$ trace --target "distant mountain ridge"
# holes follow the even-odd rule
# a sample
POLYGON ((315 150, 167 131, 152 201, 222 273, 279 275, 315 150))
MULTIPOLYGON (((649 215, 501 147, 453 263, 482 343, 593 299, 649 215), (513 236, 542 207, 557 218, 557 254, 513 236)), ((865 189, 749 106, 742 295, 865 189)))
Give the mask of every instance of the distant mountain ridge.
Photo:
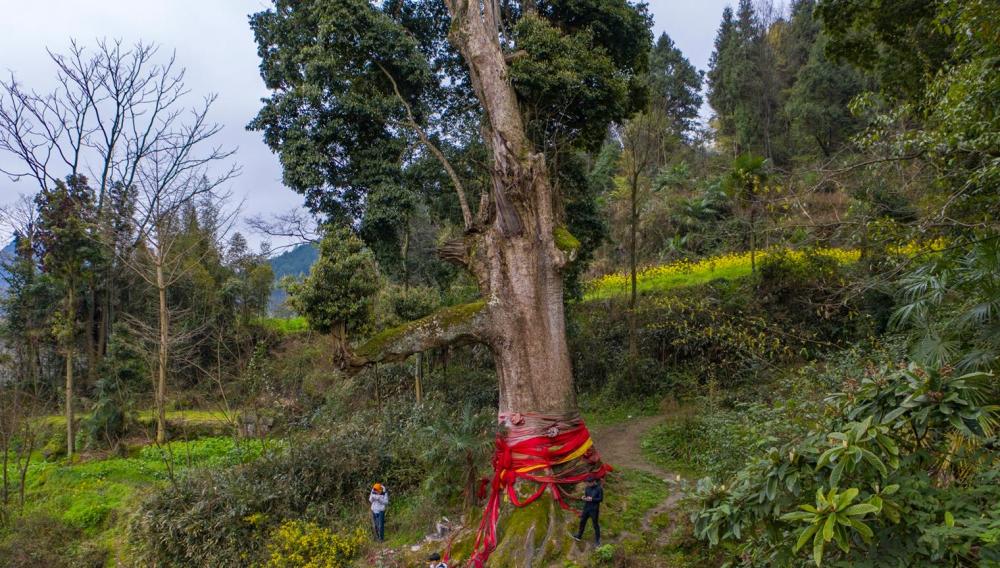
POLYGON ((284 307, 284 302, 287 296, 284 290, 278 289, 278 282, 285 276, 299 277, 307 274, 318 257, 318 251, 314 245, 306 243, 295 247, 269 260, 274 276, 274 286, 271 293, 269 305, 269 311, 273 314, 282 314, 288 311, 284 307))
MULTIPOLYGON (((318 250, 311 244, 302 244, 274 257, 269 260, 274 276, 274 287, 271 294, 270 303, 270 310, 274 313, 282 310, 286 294, 283 290, 279 289, 277 285, 281 278, 288 276, 296 277, 306 275, 318 257, 318 250)), ((0 293, 8 288, 6 264, 15 258, 15 243, 12 241, 0 249, 0 293)))
POLYGON ((2 249, 0 249, 0 292, 5 291, 8 287, 7 277, 8 275, 5 265, 14 259, 15 255, 15 242, 11 241, 2 249))

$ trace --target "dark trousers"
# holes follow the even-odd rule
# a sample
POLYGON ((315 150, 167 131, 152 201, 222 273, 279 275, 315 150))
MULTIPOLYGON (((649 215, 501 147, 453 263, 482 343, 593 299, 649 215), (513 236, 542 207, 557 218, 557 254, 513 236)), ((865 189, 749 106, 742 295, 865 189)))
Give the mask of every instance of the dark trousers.
POLYGON ((594 509, 586 508, 582 511, 577 537, 582 538, 588 518, 592 521, 595 535, 595 542, 599 545, 600 540, 599 508, 592 508, 594 509))
POLYGON ((376 534, 376 539, 379 541, 384 541, 385 512, 385 511, 379 512, 372 512, 374 529, 376 534))

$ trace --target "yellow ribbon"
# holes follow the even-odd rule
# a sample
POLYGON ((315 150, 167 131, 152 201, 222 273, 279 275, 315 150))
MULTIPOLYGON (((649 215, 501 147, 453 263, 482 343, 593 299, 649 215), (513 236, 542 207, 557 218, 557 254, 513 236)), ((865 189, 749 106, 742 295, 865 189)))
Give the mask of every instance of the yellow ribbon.
POLYGON ((593 442, 592 438, 588 438, 581 446, 571 453, 559 460, 550 464, 541 464, 523 467, 516 470, 519 473, 527 473, 539 469, 545 468, 551 465, 556 465, 568 462, 583 456, 592 446, 593 442))

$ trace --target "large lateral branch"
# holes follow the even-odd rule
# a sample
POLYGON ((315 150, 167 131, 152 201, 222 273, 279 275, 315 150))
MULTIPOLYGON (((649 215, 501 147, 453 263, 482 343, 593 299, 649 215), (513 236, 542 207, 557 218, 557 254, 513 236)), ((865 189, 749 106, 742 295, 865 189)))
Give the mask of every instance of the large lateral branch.
POLYGON ((383 362, 396 362, 404 360, 411 355, 439 347, 461 345, 483 341, 486 332, 488 315, 483 300, 471 303, 445 308, 421 319, 382 331, 356 349, 349 360, 349 369, 356 372, 372 364, 383 362))

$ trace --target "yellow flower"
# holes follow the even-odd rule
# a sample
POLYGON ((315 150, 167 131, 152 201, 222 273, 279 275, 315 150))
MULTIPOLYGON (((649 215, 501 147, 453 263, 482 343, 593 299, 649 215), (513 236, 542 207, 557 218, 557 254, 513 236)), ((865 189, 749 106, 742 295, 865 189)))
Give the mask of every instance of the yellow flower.
POLYGON ((264 568, 342 568, 350 565, 351 560, 357 556, 368 539, 367 534, 363 529, 356 529, 354 533, 347 535, 341 535, 311 522, 292 520, 284 523, 273 531, 267 547, 268 558, 264 568))

